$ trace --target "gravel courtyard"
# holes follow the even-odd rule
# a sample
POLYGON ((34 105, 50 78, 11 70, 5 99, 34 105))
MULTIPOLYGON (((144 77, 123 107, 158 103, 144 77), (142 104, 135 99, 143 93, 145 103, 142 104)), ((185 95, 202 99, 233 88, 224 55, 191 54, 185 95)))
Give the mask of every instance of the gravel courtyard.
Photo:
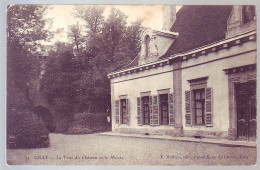
POLYGON ((254 165, 256 161, 256 148, 244 147, 230 147, 211 144, 186 142, 152 139, 131 138, 111 136, 100 136, 97 134, 77 135, 50 134, 51 144, 50 148, 30 149, 7 149, 7 163, 10 165, 18 165, 22 164, 33 165, 254 165))

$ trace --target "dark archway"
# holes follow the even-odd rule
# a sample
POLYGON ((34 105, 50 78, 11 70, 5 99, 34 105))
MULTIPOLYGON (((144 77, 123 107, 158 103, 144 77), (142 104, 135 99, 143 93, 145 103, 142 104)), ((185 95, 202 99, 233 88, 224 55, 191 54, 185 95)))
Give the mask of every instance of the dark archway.
POLYGON ((33 113, 37 115, 39 117, 45 122, 46 126, 47 129, 51 132, 53 132, 55 129, 56 128, 53 120, 53 116, 49 109, 43 106, 38 106, 33 109, 33 113))

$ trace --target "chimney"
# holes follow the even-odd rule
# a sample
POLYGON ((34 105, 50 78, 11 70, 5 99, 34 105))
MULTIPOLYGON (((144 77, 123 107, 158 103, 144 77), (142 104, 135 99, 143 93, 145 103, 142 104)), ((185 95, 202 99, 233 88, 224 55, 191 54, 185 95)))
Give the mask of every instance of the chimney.
POLYGON ((176 19, 176 6, 174 5, 167 5, 166 7, 165 5, 163 16, 163 27, 162 29, 166 31, 169 31, 174 23, 176 19))

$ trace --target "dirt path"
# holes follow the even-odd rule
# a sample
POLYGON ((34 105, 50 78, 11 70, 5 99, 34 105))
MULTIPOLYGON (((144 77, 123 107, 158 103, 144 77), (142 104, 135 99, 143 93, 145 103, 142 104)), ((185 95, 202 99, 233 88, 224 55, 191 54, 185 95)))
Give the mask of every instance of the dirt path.
POLYGON ((81 135, 72 135, 50 134, 51 144, 50 148, 30 149, 7 149, 7 161, 9 165, 17 165, 21 164, 32 165, 251 165, 256 163, 256 148, 238 147, 227 147, 209 144, 204 144, 188 142, 170 141, 154 139, 127 138, 125 137, 101 136, 97 134, 81 135))

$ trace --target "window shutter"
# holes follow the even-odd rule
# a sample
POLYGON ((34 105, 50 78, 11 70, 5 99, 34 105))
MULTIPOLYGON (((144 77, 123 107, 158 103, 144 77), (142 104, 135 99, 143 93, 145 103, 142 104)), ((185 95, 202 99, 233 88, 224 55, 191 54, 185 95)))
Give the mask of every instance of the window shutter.
POLYGON ((186 126, 191 126, 192 121, 190 120, 192 120, 191 117, 191 91, 187 90, 189 91, 185 91, 185 112, 186 126))
POLYGON ((115 116, 116 120, 116 123, 119 124, 120 122, 120 104, 119 100, 116 100, 115 103, 115 110, 116 118, 115 116))
POLYGON ((127 125, 130 125, 130 110, 129 101, 130 100, 126 99, 126 107, 127 121, 127 125))
POLYGON ((159 125, 159 119, 158 104, 158 96, 154 95, 156 96, 153 96, 153 113, 154 125, 159 125))
POLYGON ((168 108, 169 112, 169 125, 174 125, 175 121, 174 123, 174 117, 173 113, 174 115, 173 108, 174 110, 173 99, 173 94, 169 94, 168 97, 168 102, 169 110, 168 108))
POLYGON ((154 97, 150 96, 149 99, 149 106, 150 120, 150 125, 153 125, 154 124, 153 115, 153 102, 152 98, 154 97))
POLYGON ((205 120, 206 126, 210 127, 213 126, 212 123, 212 88, 206 88, 206 93, 205 91, 206 96, 205 101, 205 120))
POLYGON ((141 112, 142 114, 141 109, 141 98, 139 97, 137 97, 137 122, 139 126, 142 125, 142 119, 141 112))

